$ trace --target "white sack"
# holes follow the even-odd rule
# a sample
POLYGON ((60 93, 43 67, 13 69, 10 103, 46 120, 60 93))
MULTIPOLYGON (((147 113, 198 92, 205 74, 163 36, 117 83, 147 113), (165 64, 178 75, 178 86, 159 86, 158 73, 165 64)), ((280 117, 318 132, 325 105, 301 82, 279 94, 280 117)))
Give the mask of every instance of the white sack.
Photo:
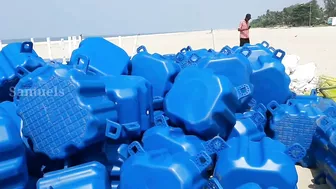
POLYGON ((296 71, 296 69, 300 60, 300 57, 296 55, 285 55, 285 56, 282 61, 282 62, 286 69, 286 72, 288 75, 296 71))
POLYGON ((307 63, 309 64, 299 65, 297 66, 295 72, 290 75, 291 80, 290 89, 294 92, 298 94, 304 94, 305 92, 309 92, 313 89, 316 89, 318 85, 318 78, 316 74, 316 67, 315 63, 307 63))
POLYGON ((316 64, 314 63, 307 63, 309 64, 299 65, 296 67, 296 71, 292 74, 291 73, 290 77, 293 82, 306 82, 308 83, 312 81, 316 76, 316 64))

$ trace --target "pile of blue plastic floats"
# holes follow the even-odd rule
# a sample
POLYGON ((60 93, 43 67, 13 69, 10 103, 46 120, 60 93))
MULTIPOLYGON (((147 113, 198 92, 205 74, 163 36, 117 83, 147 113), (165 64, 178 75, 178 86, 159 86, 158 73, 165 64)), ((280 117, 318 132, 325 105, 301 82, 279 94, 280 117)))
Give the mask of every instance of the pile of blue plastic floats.
POLYGON ((0 53, 0 189, 36 188, 41 189, 269 189, 296 189, 298 181, 296 165, 314 169, 318 173, 314 181, 317 184, 327 183, 331 188, 336 188, 336 103, 332 100, 317 96, 314 90, 310 96, 298 96, 289 90, 290 79, 282 62, 286 52, 270 47, 267 42, 241 47, 225 47, 219 52, 209 49, 194 49, 186 47, 176 54, 150 54, 144 46, 140 46, 136 55, 131 57, 122 49, 102 38, 87 38, 81 42, 79 48, 73 51, 70 61, 66 64, 55 62, 46 62, 33 51, 33 44, 29 42, 8 44, 0 53))

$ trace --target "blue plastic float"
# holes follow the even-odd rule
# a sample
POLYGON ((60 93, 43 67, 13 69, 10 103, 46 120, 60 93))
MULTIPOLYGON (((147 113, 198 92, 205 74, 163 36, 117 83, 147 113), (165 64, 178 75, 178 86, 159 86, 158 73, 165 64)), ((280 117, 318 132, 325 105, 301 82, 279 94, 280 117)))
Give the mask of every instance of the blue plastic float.
POLYGON ((311 94, 309 95, 295 95, 291 100, 290 98, 287 102, 288 105, 301 104, 309 106, 313 106, 317 108, 329 117, 336 118, 336 102, 331 99, 321 97, 317 96, 317 94, 316 90, 312 90, 311 94))
POLYGON ((149 54, 144 46, 138 47, 138 53, 131 59, 124 50, 102 38, 93 37, 82 41, 79 48, 74 51, 68 66, 57 62, 44 62, 34 51, 30 42, 9 44, 0 53, 0 157, 0 188, 55 189, 83 188, 102 189, 200 189, 204 188, 219 189, 252 189, 271 188, 297 189, 298 176, 295 167, 296 163, 307 167, 316 168, 315 184, 326 183, 332 188, 336 188, 336 134, 336 103, 330 99, 318 97, 315 90, 310 96, 295 95, 289 89, 290 81, 281 62, 285 52, 269 47, 268 43, 231 48, 226 46, 220 51, 201 49, 194 50, 189 46, 174 55, 149 54), (12 97, 8 93, 16 85, 12 97), (14 102, 2 102, 5 100, 14 100, 14 102))
POLYGON ((0 53, 0 95, 0 102, 5 101, 12 101, 14 94, 14 86, 18 83, 19 79, 25 76, 39 67, 46 65, 42 58, 37 55, 33 48, 33 43, 29 42, 25 42, 23 43, 12 43, 5 46, 0 53))
POLYGON ((311 166, 317 170, 315 176, 315 183, 320 184, 325 182, 332 188, 336 188, 336 129, 336 119, 328 117, 323 117, 317 121, 318 125, 310 151, 308 152, 310 160, 309 162, 311 166))
MULTIPOLYGON (((120 189, 157 188, 165 189, 178 188, 193 188, 198 189, 205 187, 207 184, 210 176, 208 172, 213 166, 213 161, 212 156, 226 147, 226 143, 218 137, 209 141, 205 146, 209 149, 205 151, 201 150, 197 153, 190 153, 194 149, 185 149, 185 151, 174 147, 167 146, 167 148, 160 148, 147 151, 137 142, 133 143, 129 146, 129 151, 131 156, 123 165, 121 171, 120 189)), ((182 144, 187 144, 186 142, 182 142, 182 138, 177 140, 180 144, 175 144, 176 147, 182 144)), ((169 140, 161 144, 169 144, 173 140, 169 140)))
POLYGON ((88 187, 94 189, 110 189, 111 187, 105 166, 97 162, 88 162, 90 163, 83 164, 78 166, 72 167, 57 171, 45 174, 43 178, 39 179, 37 183, 37 189, 60 189, 81 188, 86 188, 88 187))
POLYGON ((214 172, 214 179, 218 180, 212 183, 213 185, 220 184, 221 187, 226 188, 237 188, 249 183, 253 183, 257 184, 263 188, 277 188, 296 189, 296 184, 298 180, 298 176, 295 168, 295 164, 291 158, 285 153, 286 147, 282 144, 269 138, 265 138, 259 142, 252 141, 247 137, 244 137, 230 139, 227 144, 229 147, 223 150, 218 153, 218 158, 214 172))
POLYGON ((33 145, 34 152, 42 153, 48 156, 52 159, 63 159, 73 154, 77 151, 97 142, 105 140, 104 135, 114 140, 120 140, 126 137, 139 137, 141 133, 151 127, 153 118, 151 85, 142 78, 134 76, 117 76, 103 77, 88 75, 83 72, 86 68, 81 65, 75 69, 71 69, 67 66, 59 65, 52 65, 40 68, 20 81, 16 88, 16 92, 15 101, 18 107, 18 115, 23 119, 23 136, 28 138, 33 145), (32 95, 29 93, 37 93, 32 95))
POLYGON ((204 139, 209 139, 219 134, 221 136, 225 138, 229 135, 235 123, 235 113, 241 104, 239 100, 249 95, 251 93, 249 86, 245 85, 234 88, 231 82, 224 76, 214 74, 211 69, 202 69, 193 67, 185 69, 178 75, 172 88, 167 94, 164 103, 165 112, 175 126, 183 127, 187 132, 187 134, 194 134, 204 139))
POLYGON ((237 120, 235 125, 230 135, 229 134, 229 139, 234 138, 239 138, 245 136, 246 136, 251 140, 255 141, 259 141, 263 139, 266 135, 264 131, 267 121, 266 111, 267 111, 266 107, 262 104, 260 104, 256 106, 252 110, 243 114, 236 114, 236 118, 237 120))
POLYGON ((213 70, 215 74, 221 75, 227 77, 233 85, 235 87, 246 85, 251 89, 250 94, 241 100, 242 107, 238 108, 238 112, 244 112, 250 108, 249 104, 252 99, 252 96, 254 92, 254 87, 251 83, 252 68, 247 58, 251 54, 250 50, 246 48, 239 53, 233 54, 228 54, 222 53, 215 56, 207 57, 200 60, 199 67, 202 68, 208 68, 213 70))
POLYGON ((86 57, 89 61, 88 73, 94 75, 113 75, 115 76, 129 73, 130 58, 126 52, 121 48, 114 44, 100 37, 89 37, 84 40, 80 43, 79 48, 73 51, 71 57, 69 65, 76 65, 80 61, 82 56, 86 57))
POLYGON ((173 85, 175 77, 176 77, 180 70, 180 67, 172 60, 166 58, 156 53, 154 54, 149 54, 144 46, 140 46, 137 50, 138 53, 132 58, 132 70, 131 74, 137 76, 143 77, 151 83, 153 87, 154 100, 162 102, 163 98, 173 85))
POLYGON ((257 62, 260 56, 262 56, 273 55, 273 54, 275 50, 272 46, 271 48, 270 45, 268 42, 264 41, 262 42, 254 45, 252 44, 246 44, 242 47, 240 47, 236 46, 232 48, 232 51, 236 53, 241 51, 242 49, 247 48, 252 52, 248 58, 252 65, 253 64, 257 62))
POLYGON ((28 183, 28 173, 26 157, 25 152, 25 148, 24 144, 21 139, 19 130, 20 126, 20 121, 18 122, 16 118, 15 111, 12 111, 14 108, 13 104, 9 102, 4 102, 0 104, 0 168, 0 188, 8 189, 13 188, 25 188, 28 183))
POLYGON ((284 144, 289 148, 288 152, 290 156, 296 156, 298 162, 302 160, 306 156, 306 151, 310 148, 313 138, 315 132, 317 127, 317 120, 322 117, 324 113, 314 106, 310 105, 306 105, 298 103, 292 104, 287 104, 279 105, 277 102, 273 101, 268 105, 268 109, 271 113, 272 117, 270 120, 270 128, 274 133, 275 139, 280 141, 284 144))
POLYGON ((253 71, 251 78, 251 82, 254 86, 254 90, 253 97, 257 103, 263 103, 265 106, 272 101, 275 101, 279 103, 284 103, 292 96, 292 92, 290 91, 289 86, 291 81, 289 77, 285 72, 285 68, 281 61, 285 55, 285 52, 280 50, 276 50, 273 55, 260 56, 257 62, 251 63, 253 71))

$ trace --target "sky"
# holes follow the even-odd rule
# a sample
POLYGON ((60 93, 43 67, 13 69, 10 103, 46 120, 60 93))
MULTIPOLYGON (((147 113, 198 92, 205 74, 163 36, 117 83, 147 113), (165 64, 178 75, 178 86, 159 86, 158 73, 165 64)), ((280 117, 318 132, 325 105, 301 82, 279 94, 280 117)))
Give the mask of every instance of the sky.
POLYGON ((122 0, 0 0, 0 11, 3 17, 0 22, 0 39, 16 39, 44 37, 60 37, 83 34, 84 36, 101 35, 121 35, 169 32, 216 29, 232 29, 238 26, 239 21, 243 19, 246 13, 251 13, 253 18, 265 13, 267 9, 274 10, 281 10, 285 7, 297 3, 305 3, 309 0, 233 0, 229 1, 225 0, 145 0, 138 1, 122 0))

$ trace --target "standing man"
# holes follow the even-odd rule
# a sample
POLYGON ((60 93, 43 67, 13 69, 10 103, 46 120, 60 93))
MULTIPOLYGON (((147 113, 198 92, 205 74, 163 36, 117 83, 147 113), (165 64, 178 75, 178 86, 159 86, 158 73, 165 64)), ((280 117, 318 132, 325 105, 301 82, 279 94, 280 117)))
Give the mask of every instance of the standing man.
POLYGON ((250 30, 249 22, 251 19, 251 14, 247 14, 244 20, 241 21, 239 26, 238 30, 240 33, 240 46, 244 46, 244 44, 249 43, 250 43, 249 34, 249 28, 250 30))

